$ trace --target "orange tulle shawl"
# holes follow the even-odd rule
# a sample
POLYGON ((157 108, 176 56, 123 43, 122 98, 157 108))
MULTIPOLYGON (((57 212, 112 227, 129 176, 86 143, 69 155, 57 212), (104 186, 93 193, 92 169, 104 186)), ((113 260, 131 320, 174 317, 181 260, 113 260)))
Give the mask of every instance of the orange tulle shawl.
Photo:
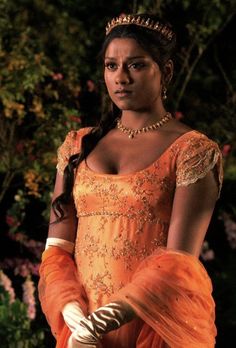
POLYGON ((118 299, 130 304, 137 314, 145 323, 138 338, 136 348, 154 348, 165 347, 161 343, 158 345, 160 337, 171 347, 176 348, 211 348, 215 346, 216 327, 214 323, 215 317, 215 304, 211 295, 212 291, 212 285, 209 277, 205 269, 199 260, 194 256, 187 253, 161 248, 157 252, 144 260, 137 269, 130 283, 125 286, 118 294, 115 294, 114 299, 118 299))
POLYGON ((66 347, 66 343, 70 333, 70 331, 65 324, 62 316, 61 311, 65 304, 71 301, 78 301, 85 315, 87 314, 87 305, 85 292, 78 278, 78 275, 75 263, 69 253, 58 247, 51 247, 45 251, 42 256, 42 261, 39 272, 40 274, 40 278, 38 286, 39 296, 42 309, 51 328, 52 333, 57 341, 57 347, 66 347))
MULTIPOLYGON (((129 304, 144 322, 142 329, 138 336, 136 344, 136 348, 162 348, 166 347, 179 348, 211 348, 215 346, 216 329, 214 324, 215 316, 215 305, 211 295, 212 287, 210 279, 204 267, 197 258, 187 253, 161 248, 157 252, 144 260, 135 272, 130 283, 113 296, 112 300, 120 300, 129 304)), ((75 263, 68 253, 57 247, 51 247, 43 253, 42 262, 40 269, 39 294, 41 305, 52 331, 57 341, 57 348, 65 348, 70 334, 69 330, 64 323, 61 311, 64 305, 71 301, 78 300, 85 314, 87 313, 87 305, 86 296, 78 278, 75 263)))

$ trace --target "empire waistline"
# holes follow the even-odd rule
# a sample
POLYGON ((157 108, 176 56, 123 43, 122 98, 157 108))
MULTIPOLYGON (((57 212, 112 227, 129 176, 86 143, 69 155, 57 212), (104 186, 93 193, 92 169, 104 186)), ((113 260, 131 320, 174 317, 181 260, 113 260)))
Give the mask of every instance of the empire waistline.
POLYGON ((112 217, 116 218, 123 217, 134 220, 152 223, 157 224, 157 223, 162 224, 169 225, 169 222, 167 221, 162 220, 160 217, 156 216, 151 213, 142 214, 142 212, 138 213, 130 213, 113 211, 103 210, 105 211, 100 211, 82 212, 78 212, 77 215, 78 218, 82 218, 94 216, 101 216, 112 217))

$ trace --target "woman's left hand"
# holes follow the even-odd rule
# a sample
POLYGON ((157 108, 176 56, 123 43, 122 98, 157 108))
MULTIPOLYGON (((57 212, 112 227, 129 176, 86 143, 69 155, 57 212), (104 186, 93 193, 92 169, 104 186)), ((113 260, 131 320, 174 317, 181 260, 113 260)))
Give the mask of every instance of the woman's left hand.
POLYGON ((68 341, 68 343, 67 348, 98 348, 97 344, 92 344, 92 345, 88 343, 89 344, 81 343, 74 338, 73 335, 71 335, 68 341))

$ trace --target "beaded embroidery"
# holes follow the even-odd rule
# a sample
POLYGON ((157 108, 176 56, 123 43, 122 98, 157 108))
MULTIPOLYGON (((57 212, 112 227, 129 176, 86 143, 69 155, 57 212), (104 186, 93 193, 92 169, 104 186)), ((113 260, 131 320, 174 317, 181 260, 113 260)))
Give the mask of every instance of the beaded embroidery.
MULTIPOLYGON (((202 134, 192 131, 183 135, 172 144, 159 159, 147 168, 133 174, 121 175, 97 174, 90 170, 83 161, 78 168, 75 180, 73 194, 79 221, 75 252, 75 256, 81 280, 91 304, 91 310, 108 301, 109 297, 130 281, 133 273, 143 259, 155 251, 158 247, 166 245, 172 206, 176 186, 185 186, 195 182, 206 175, 212 168, 216 168, 218 176, 219 191, 222 183, 221 153, 217 145, 202 134)), ((58 152, 58 169, 62 172, 71 154, 79 151, 80 140, 78 134, 84 134, 81 129, 77 134, 70 133, 58 152)))

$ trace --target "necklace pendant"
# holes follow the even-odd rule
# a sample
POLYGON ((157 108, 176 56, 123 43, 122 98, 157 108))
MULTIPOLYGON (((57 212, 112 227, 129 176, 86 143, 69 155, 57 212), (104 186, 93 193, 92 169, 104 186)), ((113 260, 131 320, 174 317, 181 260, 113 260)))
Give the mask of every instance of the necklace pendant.
POLYGON ((137 135, 141 133, 145 133, 151 131, 157 130, 170 120, 172 119, 172 115, 168 112, 162 118, 162 119, 155 123, 155 124, 144 127, 140 129, 136 129, 136 130, 123 126, 119 118, 117 120, 117 128, 122 132, 126 134, 128 134, 129 139, 132 139, 137 135))

